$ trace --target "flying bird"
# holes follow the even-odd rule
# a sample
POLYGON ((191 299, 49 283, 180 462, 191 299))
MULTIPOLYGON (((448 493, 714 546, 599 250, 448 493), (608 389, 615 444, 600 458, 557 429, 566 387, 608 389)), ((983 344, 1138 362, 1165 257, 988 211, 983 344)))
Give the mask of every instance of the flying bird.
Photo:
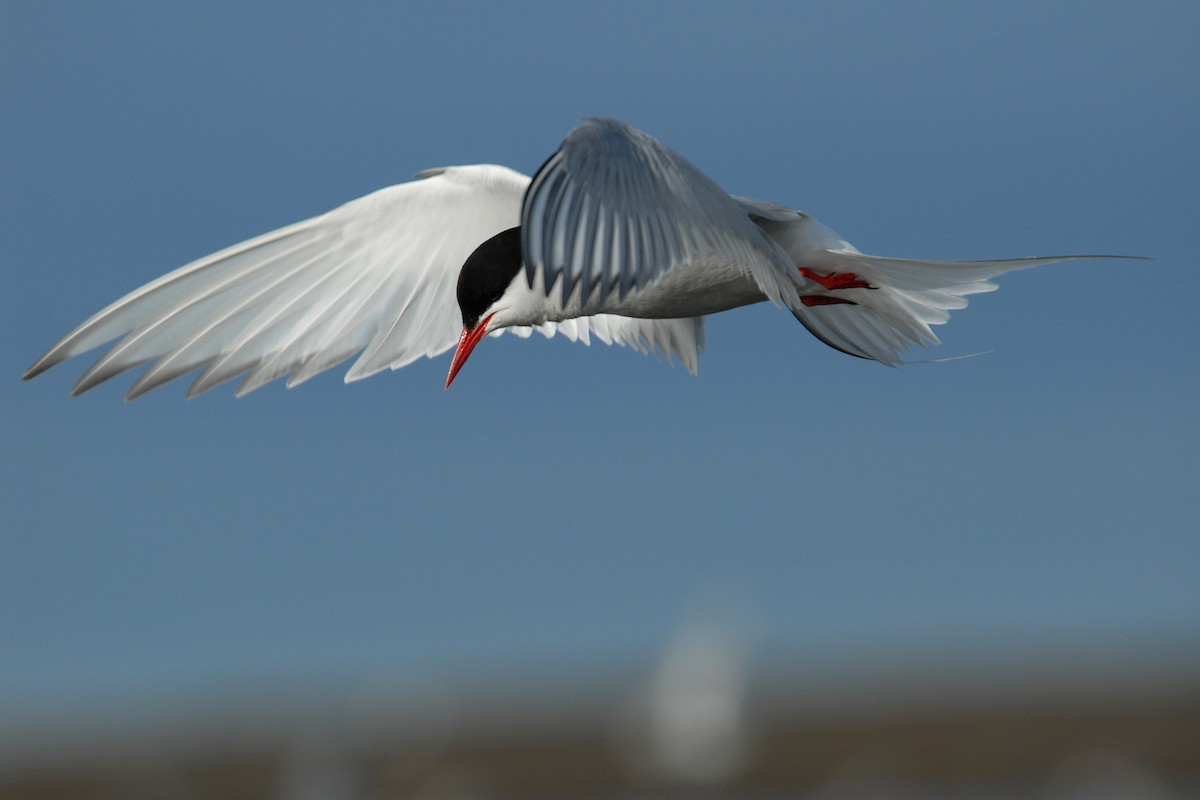
POLYGON ((350 382, 455 348, 446 382, 447 389, 482 338, 508 331, 527 338, 533 331, 589 342, 592 338, 678 359, 695 374, 706 315, 765 300, 784 307, 821 342, 850 355, 894 366, 909 347, 939 343, 930 326, 947 322, 950 311, 967 306, 966 296, 997 288, 989 279, 1006 272, 1089 255, 982 261, 932 261, 888 258, 864 254, 806 213, 769 202, 731 196, 692 164, 652 137, 617 120, 589 119, 573 130, 532 178, 500 165, 471 165, 424 170, 414 180, 374 192, 328 212, 203 257, 135 290, 85 321, 46 353, 23 376, 28 379, 71 357, 119 338, 81 377, 71 393, 78 394, 124 371, 149 364, 125 395, 129 399, 199 369, 186 395, 191 397, 239 376, 238 397, 285 375, 289 388, 357 355, 344 380, 350 382))

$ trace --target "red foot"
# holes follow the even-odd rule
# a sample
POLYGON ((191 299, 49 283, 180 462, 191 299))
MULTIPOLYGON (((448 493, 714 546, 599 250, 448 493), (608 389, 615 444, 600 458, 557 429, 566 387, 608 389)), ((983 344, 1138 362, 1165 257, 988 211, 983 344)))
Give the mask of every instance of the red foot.
POLYGON ((802 304, 807 307, 829 305, 843 304, 858 305, 852 301, 838 297, 823 295, 805 295, 800 297, 802 304))
POLYGON ((806 267, 799 267, 799 271, 802 276, 820 285, 827 290, 835 290, 856 288, 875 289, 868 282, 859 278, 854 272, 842 273, 829 273, 822 275, 806 267))

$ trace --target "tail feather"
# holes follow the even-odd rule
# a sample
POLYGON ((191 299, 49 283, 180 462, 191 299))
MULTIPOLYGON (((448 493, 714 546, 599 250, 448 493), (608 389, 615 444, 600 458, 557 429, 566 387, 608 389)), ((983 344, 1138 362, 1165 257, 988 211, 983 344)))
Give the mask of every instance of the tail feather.
POLYGON ((930 326, 947 322, 951 311, 966 307, 968 295, 991 291, 998 287, 988 279, 1007 272, 1062 260, 1057 258, 1043 258, 972 262, 895 259, 867 255, 851 250, 830 250, 808 254, 809 269, 828 274, 852 274, 869 284, 869 288, 826 289, 823 285, 801 280, 809 291, 836 298, 843 302, 800 306, 792 310, 797 319, 823 342, 843 352, 892 366, 901 362, 901 354, 914 345, 929 346, 940 343, 930 326))
POLYGON ((820 284, 800 278, 802 299, 808 293, 835 299, 791 309, 796 318, 821 341, 845 353, 892 366, 901 363, 901 354, 916 344, 926 347, 940 343, 930 326, 947 323, 951 311, 966 307, 968 295, 994 291, 998 286, 989 280, 1004 273, 1062 261, 1103 258, 1109 256, 1062 256, 980 261, 935 261, 887 258, 860 253, 852 249, 809 252, 805 263, 811 270, 824 274, 844 275, 851 273, 870 286, 831 290, 820 284))
POLYGON ((799 321, 822 342, 845 353, 891 365, 901 363, 900 355, 914 345, 928 346, 940 343, 930 326, 947 323, 951 311, 965 308, 968 296, 998 289, 991 279, 1008 272, 1069 260, 1126 259, 1139 257, 1099 255, 1077 255, 977 261, 938 261, 888 258, 861 253, 846 240, 805 213, 769 202, 737 198, 743 209, 768 237, 785 251, 798 270, 792 275, 798 286, 800 303, 790 309, 799 321))

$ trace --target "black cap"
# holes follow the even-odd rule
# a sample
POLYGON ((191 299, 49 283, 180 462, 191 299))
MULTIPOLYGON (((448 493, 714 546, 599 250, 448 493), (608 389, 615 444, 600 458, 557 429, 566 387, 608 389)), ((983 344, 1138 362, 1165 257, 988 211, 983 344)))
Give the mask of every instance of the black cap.
POLYGON ((457 299, 462 315, 464 327, 474 329, 483 315, 503 294, 522 268, 520 226, 501 232, 479 245, 467 259, 460 272, 457 287, 457 299))

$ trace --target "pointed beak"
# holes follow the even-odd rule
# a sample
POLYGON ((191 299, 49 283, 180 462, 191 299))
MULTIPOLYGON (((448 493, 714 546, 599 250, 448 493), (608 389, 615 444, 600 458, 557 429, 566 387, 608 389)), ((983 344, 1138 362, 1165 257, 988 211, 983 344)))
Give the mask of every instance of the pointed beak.
POLYGON ((490 315, 484 319, 473 329, 468 329, 464 327, 454 354, 447 378, 445 387, 447 390, 475 347, 488 331, 488 325, 493 315, 490 315))

